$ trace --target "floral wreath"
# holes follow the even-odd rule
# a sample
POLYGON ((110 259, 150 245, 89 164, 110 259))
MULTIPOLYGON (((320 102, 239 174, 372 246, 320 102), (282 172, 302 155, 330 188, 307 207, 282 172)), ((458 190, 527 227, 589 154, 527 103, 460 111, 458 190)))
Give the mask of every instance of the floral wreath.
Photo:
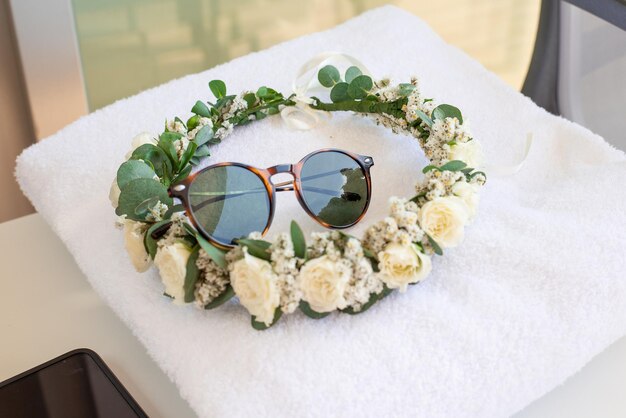
POLYGON ((443 249, 457 246, 462 241, 465 227, 475 215, 479 199, 478 190, 486 181, 485 173, 474 169, 481 165, 482 152, 477 140, 470 135, 459 108, 446 104, 435 106, 432 99, 421 97, 416 77, 408 83, 392 84, 388 78, 375 81, 356 66, 350 66, 343 75, 334 65, 319 65, 315 70, 320 85, 330 90, 330 103, 296 94, 286 97, 269 86, 229 96, 222 80, 212 80, 208 85, 216 99, 215 103, 197 101, 191 110, 193 114, 186 122, 177 117, 165 123, 165 131, 156 138, 146 132, 133 138, 131 151, 119 168, 111 189, 110 198, 118 216, 118 226, 124 230, 125 246, 137 271, 146 271, 154 261, 164 286, 164 294, 178 304, 193 303, 201 309, 214 309, 236 296, 250 314, 253 328, 262 330, 274 325, 281 316, 299 309, 308 317, 320 319, 335 311, 352 315, 362 313, 396 289, 401 292, 425 279, 432 270, 431 255, 443 255, 443 249), (210 148, 230 135, 234 128, 281 113, 284 117, 299 110, 317 119, 317 112, 349 111, 366 116, 396 133, 406 133, 417 139, 430 163, 423 169, 424 177, 416 186, 415 197, 390 199, 390 216, 368 227, 362 239, 337 231, 313 232, 307 242, 299 226, 292 221, 290 233, 281 233, 271 242, 263 240, 260 233, 253 233, 228 252, 213 246, 187 220, 183 208, 168 195, 168 186, 187 177, 200 160, 210 156, 210 148))

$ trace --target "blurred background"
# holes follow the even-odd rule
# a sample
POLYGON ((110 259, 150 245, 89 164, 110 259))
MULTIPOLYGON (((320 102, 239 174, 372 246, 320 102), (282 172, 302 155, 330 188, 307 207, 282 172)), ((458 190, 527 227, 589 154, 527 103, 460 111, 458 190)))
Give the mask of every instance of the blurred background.
POLYGON ((539 16, 540 0, 314 0, 304 1, 282 0, 80 0, 0 0, 0 126, 5 152, 0 154, 0 191, 5 197, 5 204, 0 207, 0 222, 30 213, 33 209, 22 195, 13 177, 14 160, 23 148, 52 134, 78 117, 145 89, 186 74, 198 72, 240 56, 305 34, 330 28, 367 10, 387 4, 396 5, 422 18, 446 41, 461 48, 517 90, 522 87, 532 54, 539 16))

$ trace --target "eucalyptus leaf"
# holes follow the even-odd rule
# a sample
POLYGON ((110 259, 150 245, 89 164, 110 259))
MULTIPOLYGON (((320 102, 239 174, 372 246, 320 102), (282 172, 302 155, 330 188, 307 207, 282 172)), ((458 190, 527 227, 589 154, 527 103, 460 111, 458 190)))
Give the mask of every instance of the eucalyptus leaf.
POLYGON ((156 195, 145 200, 135 207, 134 212, 137 216, 147 215, 148 211, 152 208, 159 202, 159 199, 156 195))
POLYGON ((373 83, 371 77, 364 75, 359 75, 353 79, 350 83, 348 87, 347 92, 350 97, 354 99, 362 99, 366 97, 373 86, 373 83))
POLYGON ((160 148, 152 144, 144 144, 134 150, 130 158, 133 160, 142 160, 150 163, 159 177, 163 177, 172 171, 172 165, 170 160, 166 153, 160 148))
POLYGON ((196 115, 195 115, 191 117, 190 117, 187 122, 187 128, 188 130, 192 130, 196 128, 199 124, 200 120, 200 116, 196 115))
POLYGON ((178 169, 179 171, 185 168, 189 162, 192 156, 193 157, 195 152, 197 148, 197 144, 193 142, 189 142, 183 154, 180 159, 178 169))
POLYGON ((275 324, 280 318, 282 315, 282 311, 279 306, 275 312, 274 317, 270 325, 266 325, 265 323, 256 321, 256 317, 254 316, 251 317, 251 324, 254 329, 259 330, 265 330, 269 328, 275 324))
POLYGON ((419 110, 415 110, 416 113, 420 119, 430 127, 432 127, 433 122, 431 118, 423 112, 419 110))
POLYGON ((438 170, 439 172, 439 168, 436 166, 431 164, 426 166, 421 171, 425 174, 429 172, 430 171, 434 170, 438 170))
POLYGON ((189 164, 177 174, 177 176, 172 180, 172 184, 179 182, 183 180, 188 177, 191 172, 192 168, 193 168, 191 164, 189 164))
POLYGON ((249 254, 253 256, 267 261, 271 261, 271 255, 269 251, 270 243, 266 241, 262 240, 246 239, 240 239, 236 241, 238 245, 247 247, 249 254))
POLYGON ((214 96, 218 99, 223 98, 226 94, 226 87, 225 83, 221 80, 213 80, 209 82, 209 87, 214 96))
POLYGON ((225 269, 227 268, 227 262, 226 264, 225 254, 222 250, 217 248, 198 233, 196 233, 195 236, 197 240, 201 247, 207 254, 220 268, 225 269))
POLYGON ((414 84, 408 83, 400 83, 399 86, 399 92, 401 96, 406 97, 410 95, 411 93, 415 88, 414 84))
POLYGON ((440 171, 459 171, 467 167, 467 165, 465 162, 458 160, 453 160, 446 163, 440 167, 439 168, 440 171))
POLYGON ((321 313, 314 311, 311 307, 307 301, 301 300, 299 306, 300 309, 304 314, 310 318, 315 319, 321 319, 329 315, 331 313, 329 312, 321 313))
MULTIPOLYGON (((193 107, 192 106, 191 112, 197 115, 204 117, 210 117, 210 112, 209 107, 205 103, 201 101, 197 101, 193 107)), ((189 128, 192 129, 194 128, 189 128)))
POLYGON ((441 104, 435 108, 432 112, 432 116, 433 120, 439 119, 444 120, 446 117, 457 118, 460 124, 464 123, 463 122, 463 118, 460 110, 454 106, 447 104, 441 104))
POLYGON ((197 145, 199 147, 203 145, 213 138, 214 134, 212 126, 206 125, 205 125, 197 132, 193 142, 195 142, 197 145))
POLYGON ((431 246, 432 247, 435 254, 440 255, 440 256, 443 255, 443 252, 441 248, 437 242, 428 234, 426 234, 426 235, 431 246))
POLYGON ((160 135, 159 140, 157 146, 163 150, 170 160, 173 167, 178 167, 179 162, 178 157, 174 143, 176 141, 182 137, 182 135, 176 132, 166 132, 160 135))
POLYGON ((344 82, 339 82, 333 86, 330 93, 330 97, 331 101, 335 103, 350 100, 348 93, 348 83, 344 82))
POLYGON ((170 206, 166 212, 164 216, 165 219, 169 220, 174 213, 182 212, 185 211, 184 205, 180 204, 175 204, 177 205, 170 206))
POLYGON ((235 296, 235 293, 231 285, 228 285, 224 291, 217 297, 211 301, 211 302, 204 306, 204 309, 210 310, 218 307, 222 305, 229 300, 235 296))
POLYGON ((318 75, 318 80, 322 86, 329 88, 341 81, 340 74, 336 67, 331 65, 327 65, 319 70, 318 75))
POLYGON ((253 93, 248 93, 243 96, 243 100, 247 103, 248 107, 249 108, 253 107, 256 103, 257 98, 255 94, 253 93))
POLYGON ((291 221, 290 230, 294 251, 295 256, 302 259, 306 259, 306 253, 307 251, 305 238, 303 232, 299 226, 295 221, 291 221))
POLYGON ((345 77, 345 82, 350 83, 353 79, 362 74, 361 70, 357 67, 355 66, 351 66, 346 70, 345 77))
POLYGON ((153 260, 156 255, 157 249, 158 236, 156 239, 153 235, 156 231, 165 232, 170 225, 171 227, 172 221, 168 219, 156 223, 151 226, 146 232, 144 238, 144 246, 147 252, 153 260))
POLYGON ((258 89, 256 95, 260 98, 262 99, 269 95, 269 90, 267 87, 263 86, 258 89))
POLYGON ((208 147, 206 144, 197 148, 194 154, 194 158, 198 158, 210 156, 210 152, 208 147))
POLYGON ((120 188, 124 187, 127 183, 135 179, 140 178, 154 178, 155 174, 154 170, 142 160, 128 160, 121 165, 118 169, 117 174, 117 183, 120 188))
POLYGON ((369 300, 366 303, 362 305, 360 310, 356 311, 353 307, 350 306, 346 308, 341 310, 342 313, 345 313, 351 315, 357 315, 362 313, 366 311, 373 306, 376 302, 380 300, 380 299, 382 292, 380 294, 372 293, 371 292, 369 300))
POLYGON ((137 214, 135 211, 138 206, 150 199, 155 198, 159 201, 169 206, 173 203, 171 198, 168 194, 167 188, 159 182, 153 179, 140 178, 131 181, 122 188, 120 193, 118 206, 115 213, 119 216, 126 215, 128 219, 143 221, 146 214, 137 214))
POLYGON ((199 254, 199 248, 201 247, 196 246, 192 251, 187 261, 185 278, 183 286, 184 294, 184 302, 188 303, 193 302, 195 298, 194 293, 195 289, 195 285, 199 278, 200 274, 199 270, 196 264, 199 254))

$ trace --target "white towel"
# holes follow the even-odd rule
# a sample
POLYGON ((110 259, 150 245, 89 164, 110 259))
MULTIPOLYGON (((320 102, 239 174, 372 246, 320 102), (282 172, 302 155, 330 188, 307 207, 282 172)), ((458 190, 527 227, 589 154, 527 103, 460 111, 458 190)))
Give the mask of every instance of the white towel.
MULTIPOLYGON (((565 380, 626 331, 626 289, 624 251, 626 244, 626 156, 589 131, 544 111, 457 49, 446 44, 419 19, 391 6, 368 12, 333 29, 291 41, 198 74, 187 76, 118 102, 81 119, 24 152, 18 159, 17 177, 26 195, 66 244, 94 288, 130 328, 200 416, 421 416, 425 417, 500 416, 512 414, 565 380), (434 270, 428 280, 404 294, 394 294, 360 316, 332 315, 316 322, 299 313, 284 317, 275 327, 262 333, 251 329, 247 312, 234 302, 212 312, 172 305, 163 295, 157 272, 135 273, 124 251, 122 234, 112 226, 116 219, 107 197, 111 181, 128 148, 131 138, 140 131, 160 132, 165 117, 186 116, 196 99, 209 99, 208 80, 223 78, 232 93, 266 84, 287 93, 297 67, 313 55, 332 48, 360 58, 378 76, 390 75, 399 82, 418 74, 425 96, 460 107, 493 163, 511 164, 528 131, 534 132, 535 144, 522 171, 511 177, 487 179, 477 220, 468 228, 463 245, 434 260, 434 270)), ((309 132, 289 131, 278 117, 240 128, 214 151, 210 161, 241 161, 261 167, 297 161, 308 152, 328 145, 374 156, 372 209, 354 233, 386 215, 389 196, 410 196, 425 160, 414 139, 393 134, 363 118, 339 113, 326 124, 309 132)), ((272 233, 286 231, 291 218, 308 230, 318 229, 290 195, 281 192, 272 233)))

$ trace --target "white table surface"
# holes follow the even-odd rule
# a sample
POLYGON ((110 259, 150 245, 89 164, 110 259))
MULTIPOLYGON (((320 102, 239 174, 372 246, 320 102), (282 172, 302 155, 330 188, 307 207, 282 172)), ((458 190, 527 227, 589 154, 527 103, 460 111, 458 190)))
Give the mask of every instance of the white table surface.
MULTIPOLYGON (((115 314, 100 299, 90 286, 65 247, 39 215, 35 214, 0 224, 0 381, 73 349, 81 347, 91 348, 100 355, 146 412, 152 417, 191 417, 195 414, 179 395, 175 386, 148 356, 144 348, 115 314)), ((562 385, 517 414, 515 418, 564 417, 626 417, 626 338, 622 338, 562 385)))

